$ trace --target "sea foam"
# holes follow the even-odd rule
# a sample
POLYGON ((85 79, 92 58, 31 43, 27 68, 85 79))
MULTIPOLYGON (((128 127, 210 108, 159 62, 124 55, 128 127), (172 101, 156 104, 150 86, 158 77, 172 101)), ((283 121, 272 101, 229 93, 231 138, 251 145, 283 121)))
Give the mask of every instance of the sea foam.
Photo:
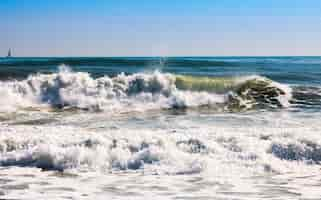
POLYGON ((284 107, 288 106, 288 102, 291 97, 291 91, 287 86, 276 83, 263 77, 256 76, 252 77, 228 78, 210 78, 177 76, 169 73, 161 73, 157 71, 150 73, 139 73, 130 75, 120 74, 115 77, 104 76, 96 79, 91 77, 89 73, 83 72, 74 72, 65 65, 59 67, 59 72, 50 74, 40 74, 30 75, 27 79, 20 81, 10 81, 0 82, 0 92, 4 98, 1 99, 3 105, 0 109, 8 109, 45 106, 56 108, 70 108, 70 107, 94 111, 100 111, 105 110, 118 112, 137 111, 155 109, 184 108, 206 106, 210 107, 231 108, 235 110, 246 108, 251 108, 256 105, 284 107))

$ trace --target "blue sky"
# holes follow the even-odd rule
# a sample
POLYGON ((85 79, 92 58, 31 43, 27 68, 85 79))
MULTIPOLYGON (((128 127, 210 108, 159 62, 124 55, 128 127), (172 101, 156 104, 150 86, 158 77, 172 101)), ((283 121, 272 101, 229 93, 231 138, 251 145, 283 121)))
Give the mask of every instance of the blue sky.
POLYGON ((13 50, 14 55, 19 56, 184 56, 189 55, 199 56, 286 55, 321 55, 321 1, 315 0, 158 0, 21 0, 0 0, 0 53, 5 55, 10 46, 13 50))

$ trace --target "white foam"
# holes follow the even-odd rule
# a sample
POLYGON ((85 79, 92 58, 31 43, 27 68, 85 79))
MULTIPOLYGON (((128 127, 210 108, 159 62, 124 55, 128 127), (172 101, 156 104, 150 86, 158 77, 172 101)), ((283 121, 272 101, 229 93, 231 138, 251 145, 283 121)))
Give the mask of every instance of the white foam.
MULTIPOLYGON (((205 91, 189 91, 177 89, 175 83, 175 76, 171 74, 156 71, 152 73, 139 73, 128 76, 121 74, 113 78, 106 76, 97 79, 93 78, 87 72, 74 72, 66 66, 62 65, 59 69, 58 73, 48 74, 38 74, 29 76, 27 79, 20 81, 14 81, 0 82, 0 94, 4 97, 0 99, 1 110, 12 110, 20 108, 45 106, 62 107, 72 107, 91 110, 102 110, 114 112, 142 111, 152 109, 173 108, 207 106, 216 106, 227 102, 229 93, 221 94, 205 91)), ((282 105, 287 106, 291 93, 290 89, 286 86, 272 82, 271 85, 279 88, 285 91, 286 95, 280 95, 278 98, 282 105)), ((259 77, 241 77, 238 81, 242 82, 252 78, 261 78, 259 77)))
POLYGON ((175 79, 173 75, 169 74, 163 74, 156 71, 150 74, 135 74, 127 76, 121 74, 113 78, 106 76, 95 79, 85 72, 73 72, 65 65, 59 67, 59 72, 52 74, 38 74, 29 76, 26 80, 20 81, 16 81, 0 82, 0 92, 4 98, 2 98, 1 109, 10 108, 37 106, 46 104, 50 106, 68 106, 93 110, 113 110, 120 111, 128 109, 137 110, 156 109, 163 108, 196 106, 213 104, 224 101, 223 97, 219 95, 202 92, 188 92, 178 91, 175 86, 175 79))
MULTIPOLYGON (((137 184, 139 179, 135 178, 131 179, 132 173, 142 178, 147 185, 153 184, 160 185, 171 189, 176 188, 178 193, 182 195, 187 193, 179 191, 201 184, 203 194, 209 195, 227 184, 226 192, 241 192, 250 189, 256 194, 261 194, 261 190, 255 187, 258 183, 263 184, 273 175, 273 181, 290 181, 291 186, 300 187, 305 184, 300 182, 299 176, 315 175, 320 178, 319 163, 320 136, 321 126, 318 115, 314 118, 295 118, 291 115, 276 113, 253 113, 249 116, 225 113, 224 124, 218 116, 209 117, 205 123, 186 118, 182 119, 177 118, 167 121, 168 125, 160 128, 150 128, 151 124, 138 128, 133 128, 125 125, 114 129, 105 128, 101 130, 90 129, 67 125, 44 125, 40 126, 24 125, 10 125, 0 124, 0 165, 9 167, 13 171, 8 170, 9 177, 18 172, 20 168, 26 169, 20 173, 25 173, 31 169, 62 170, 66 173, 74 173, 82 177, 78 179, 74 178, 69 187, 77 188, 80 184, 84 186, 83 190, 90 193, 90 197, 100 194, 90 189, 94 188, 102 188, 114 180, 119 185, 127 185, 137 184), (206 187, 210 183, 216 187, 206 187), (182 181, 190 177, 191 181, 182 181), (297 153, 292 156, 293 151, 297 153), (247 125, 251 121, 251 126, 247 125), (176 183, 176 179, 181 181, 176 183)), ((33 179, 40 180, 48 172, 32 171, 33 179)), ((57 186, 61 182, 65 183, 66 178, 57 180, 52 178, 44 179, 57 186)), ((37 195, 42 190, 31 188, 37 195)), ((21 183, 26 182, 28 177, 22 177, 21 183)), ((316 178, 310 181, 315 184, 320 180, 316 178)), ((87 115, 96 115, 96 113, 87 113, 87 115)), ((139 191, 145 191, 142 185, 139 191)), ((123 187, 122 192, 129 190, 123 187)), ((195 192, 189 193, 195 197, 195 192)))

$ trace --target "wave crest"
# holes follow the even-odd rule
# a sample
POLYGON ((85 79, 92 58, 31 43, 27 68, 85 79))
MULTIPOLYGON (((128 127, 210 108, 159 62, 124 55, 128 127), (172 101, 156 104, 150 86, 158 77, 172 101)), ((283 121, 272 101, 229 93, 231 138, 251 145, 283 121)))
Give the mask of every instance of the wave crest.
POLYGON ((58 73, 48 74, 38 74, 29 76, 27 79, 20 81, 12 81, 0 82, 0 93, 7 97, 1 103, 15 108, 20 107, 31 107, 43 105, 48 105, 54 108, 64 108, 71 107, 88 110, 107 110, 124 111, 171 108, 181 108, 205 106, 232 109, 236 110, 253 108, 258 106, 263 107, 283 107, 287 105, 291 93, 290 89, 283 85, 274 82, 263 77, 255 76, 239 78, 207 78, 175 75, 167 73, 161 73, 157 71, 149 74, 145 73, 139 73, 130 75, 120 74, 115 77, 110 77, 106 76, 96 79, 91 77, 89 73, 81 72, 74 72, 66 66, 60 66, 58 73))

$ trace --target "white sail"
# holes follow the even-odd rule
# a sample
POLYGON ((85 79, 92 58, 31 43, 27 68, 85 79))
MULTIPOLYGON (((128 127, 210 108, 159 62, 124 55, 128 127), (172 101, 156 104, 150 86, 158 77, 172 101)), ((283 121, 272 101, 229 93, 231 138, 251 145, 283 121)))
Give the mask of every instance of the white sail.
POLYGON ((9 49, 8 52, 7 57, 12 57, 11 53, 11 49, 9 49))

